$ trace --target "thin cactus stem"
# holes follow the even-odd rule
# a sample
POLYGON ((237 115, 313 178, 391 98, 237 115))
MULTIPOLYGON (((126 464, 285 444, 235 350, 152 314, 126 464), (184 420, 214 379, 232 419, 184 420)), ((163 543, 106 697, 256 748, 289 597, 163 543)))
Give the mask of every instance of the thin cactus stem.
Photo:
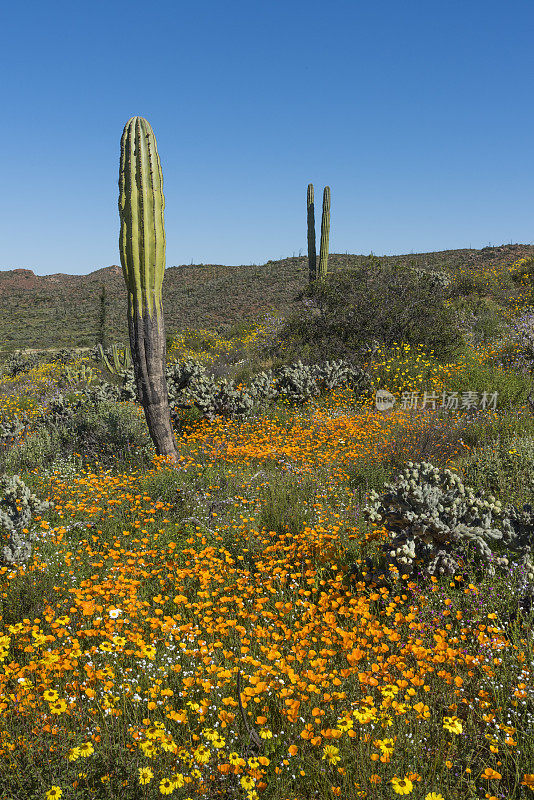
POLYGON ((323 193, 323 205, 321 227, 320 258, 319 259, 319 279, 326 279, 329 248, 330 216, 330 187, 326 186, 323 193))
POLYGON ((307 222, 308 244, 309 281, 312 282, 317 278, 316 269, 316 246, 315 229, 314 206, 314 193, 313 184, 309 183, 307 190, 307 222))

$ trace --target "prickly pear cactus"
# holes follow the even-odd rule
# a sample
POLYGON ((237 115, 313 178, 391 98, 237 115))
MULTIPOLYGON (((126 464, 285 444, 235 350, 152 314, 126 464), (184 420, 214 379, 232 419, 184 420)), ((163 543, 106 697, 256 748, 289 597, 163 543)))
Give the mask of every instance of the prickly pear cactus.
MULTIPOLYGON (((505 535, 498 527, 502 513, 501 503, 492 496, 485 499, 463 485, 461 479, 449 469, 440 469, 427 462, 416 464, 409 462, 406 467, 393 483, 385 485, 383 494, 372 492, 363 514, 371 521, 384 526, 390 535, 383 549, 381 568, 379 576, 382 581, 389 575, 415 574, 418 568, 425 575, 453 575, 462 571, 460 561, 468 565, 470 557, 478 569, 482 568, 490 575, 495 574, 495 568, 509 565, 507 556, 495 556, 488 544, 501 541, 511 545, 513 536, 505 535)), ((376 579, 369 558, 366 563, 367 573, 366 582, 376 579)))
POLYGON ((38 533, 29 530, 33 514, 43 514, 49 506, 48 502, 42 501, 34 495, 18 475, 10 476, 3 474, 0 478, 0 535, 3 541, 7 537, 7 543, 2 546, 0 553, 0 565, 13 565, 24 563, 31 557, 33 541, 37 541, 39 537, 38 533), (28 529, 28 533, 24 533, 23 529, 28 529))

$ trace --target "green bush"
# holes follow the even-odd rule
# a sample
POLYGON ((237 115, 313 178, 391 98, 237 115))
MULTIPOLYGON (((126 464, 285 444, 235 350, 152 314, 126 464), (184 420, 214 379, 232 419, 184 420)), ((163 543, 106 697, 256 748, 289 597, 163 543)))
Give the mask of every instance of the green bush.
POLYGON ((448 392, 458 391, 460 397, 463 393, 469 391, 477 393, 480 401, 485 391, 488 395, 488 403, 491 395, 497 392, 496 409, 511 409, 525 405, 531 388, 529 378, 516 372, 507 371, 489 363, 481 364, 474 359, 468 360, 466 362, 466 368, 453 373, 447 380, 446 388, 448 392))
POLYGON ((39 469, 53 460, 61 447, 61 439, 58 429, 42 427, 28 435, 19 443, 12 447, 2 454, 1 463, 1 470, 11 474, 39 469))
POLYGON ((522 436, 514 435, 508 439, 497 438, 473 449, 469 455, 456 462, 456 468, 466 483, 481 491, 495 495, 506 503, 520 504, 531 501, 534 494, 534 436, 522 436))
POLYGON ((463 431, 463 441, 472 448, 500 439, 504 445, 516 436, 527 436, 534 437, 534 417, 530 411, 515 409, 503 414, 486 413, 480 415, 471 422, 463 431))
POLYGON ((451 307, 455 314, 460 329, 467 340, 476 345, 489 343, 502 337, 506 330, 506 321, 503 314, 502 307, 491 298, 475 296, 466 298, 462 297, 452 302, 451 307))
POLYGON ((111 402, 104 402, 92 407, 86 404, 77 405, 70 415, 64 417, 41 422, 39 428, 20 443, 7 451, 3 458, 5 471, 10 472, 33 469, 37 467, 50 469, 56 462, 61 469, 64 458, 68 460, 75 454, 83 456, 89 464, 108 466, 116 465, 117 469, 126 464, 138 463, 144 465, 149 464, 153 448, 144 417, 140 416, 136 407, 129 404, 118 404, 111 402))
POLYGON ((314 359, 347 357, 360 351, 374 339, 387 347, 395 343, 421 344, 427 351, 433 350, 437 358, 448 360, 458 353, 462 345, 462 337, 456 329, 454 313, 445 304, 449 291, 438 277, 422 271, 416 272, 407 267, 380 264, 359 266, 330 276, 324 281, 316 281, 297 297, 303 302, 303 312, 290 318, 280 333, 278 342, 273 349, 274 354, 294 355, 296 351, 302 360, 313 355, 314 359))

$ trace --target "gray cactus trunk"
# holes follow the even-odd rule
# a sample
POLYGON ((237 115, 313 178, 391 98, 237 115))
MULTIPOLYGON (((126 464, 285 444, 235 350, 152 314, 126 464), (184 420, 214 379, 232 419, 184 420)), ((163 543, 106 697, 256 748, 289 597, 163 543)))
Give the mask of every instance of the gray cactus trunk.
POLYGON ((142 317, 131 307, 135 304, 130 302, 128 312, 128 320, 131 352, 136 382, 151 438, 154 443, 157 455, 170 456, 173 461, 177 460, 176 446, 171 423, 167 384, 165 374, 166 352, 166 342, 162 307, 151 315, 147 314, 142 317))

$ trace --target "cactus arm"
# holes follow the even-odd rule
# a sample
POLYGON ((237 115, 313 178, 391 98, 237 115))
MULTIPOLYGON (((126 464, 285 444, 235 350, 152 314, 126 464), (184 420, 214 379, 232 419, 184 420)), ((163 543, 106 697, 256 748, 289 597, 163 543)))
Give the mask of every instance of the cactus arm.
POLYGON ((162 292, 165 264, 164 199, 162 171, 155 136, 149 123, 141 117, 132 117, 127 123, 122 134, 119 176, 119 213, 121 224, 119 240, 121 263, 128 294, 128 322, 131 353, 139 398, 143 406, 150 434, 158 455, 168 455, 174 462, 177 457, 171 422, 165 371, 165 357, 166 345, 163 314, 162 292))
POLYGON ((314 193, 313 184, 309 183, 307 190, 307 222, 308 244, 309 279, 310 283, 316 279, 316 250, 315 229, 314 206, 314 193))
POLYGON ((119 356, 118 346, 114 343, 112 346, 112 354, 114 370, 116 374, 120 374, 121 370, 121 364, 119 356))
POLYGON ((329 247, 330 215, 330 187, 326 186, 324 190, 323 195, 323 206, 321 226, 320 259, 319 257, 319 277, 322 279, 326 278, 329 247))

